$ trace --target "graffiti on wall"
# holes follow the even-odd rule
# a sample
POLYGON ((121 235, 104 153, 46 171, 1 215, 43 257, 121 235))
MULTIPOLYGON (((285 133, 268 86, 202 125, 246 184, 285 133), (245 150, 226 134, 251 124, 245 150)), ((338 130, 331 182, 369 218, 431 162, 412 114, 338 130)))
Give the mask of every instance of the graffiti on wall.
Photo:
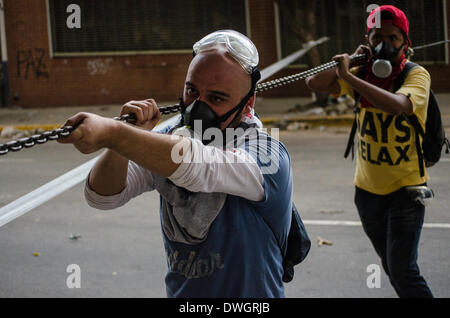
POLYGON ((49 78, 49 74, 46 70, 46 65, 44 64, 44 60, 46 53, 45 49, 39 48, 33 48, 35 49, 23 50, 17 50, 17 77, 27 79, 31 76, 33 76, 37 79, 42 78, 49 78))
POLYGON ((111 58, 100 58, 96 59, 92 59, 87 62, 87 65, 88 71, 91 76, 98 75, 105 75, 111 68, 111 64, 114 60, 111 58))

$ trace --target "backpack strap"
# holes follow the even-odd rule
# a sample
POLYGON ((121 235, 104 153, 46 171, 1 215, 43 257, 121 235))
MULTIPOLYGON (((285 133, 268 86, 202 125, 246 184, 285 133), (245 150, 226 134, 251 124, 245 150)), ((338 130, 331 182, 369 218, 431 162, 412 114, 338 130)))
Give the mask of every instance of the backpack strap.
MULTIPOLYGON (((344 158, 347 158, 350 152, 351 150, 352 152, 352 160, 354 159, 355 153, 355 143, 354 141, 357 129, 357 115, 360 111, 359 104, 361 99, 361 95, 355 89, 354 94, 355 103, 353 112, 355 113, 355 117, 352 126, 351 130, 344 155, 344 158)), ((357 73, 356 76, 362 79, 364 78, 367 73, 367 66, 362 66, 364 67, 359 68, 357 73)))
MULTIPOLYGON (((425 172, 425 162, 423 152, 421 145, 419 135, 423 139, 425 135, 425 132, 420 124, 416 115, 415 114, 409 115, 409 116, 403 113, 401 116, 414 128, 415 132, 415 137, 416 149, 418 156, 418 160, 420 176, 424 178, 425 172)), ((393 91, 394 93, 400 89, 407 77, 411 70, 412 70, 420 66, 415 63, 408 61, 405 65, 404 69, 396 79, 393 86, 393 91)))
POLYGON ((398 76, 395 80, 393 86, 393 91, 394 93, 398 90, 400 89, 407 77, 411 70, 412 70, 415 68, 419 67, 419 65, 413 62, 409 61, 405 64, 405 66, 403 70, 398 76))
MULTIPOLYGON (((355 148, 354 141, 357 129, 357 120, 356 118, 359 111, 359 107, 355 106, 354 112, 355 112, 355 118, 354 118, 350 134, 348 140, 346 148, 344 155, 344 158, 347 158, 350 152, 351 150, 352 152, 352 161, 354 158, 355 153, 354 148, 355 148)), ((361 97, 358 93, 359 97, 355 100, 355 105, 359 103, 361 97)))
POLYGON ((445 153, 448 154, 450 153, 450 142, 446 137, 444 140, 444 144, 446 147, 445 153))
POLYGON ((421 136, 423 140, 425 133, 423 129, 418 120, 417 116, 413 114, 413 115, 409 116, 402 114, 403 118, 411 125, 414 127, 415 134, 415 138, 416 150, 418 155, 419 169, 421 178, 422 177, 424 177, 425 173, 425 162, 423 152, 420 141, 420 136, 421 136))

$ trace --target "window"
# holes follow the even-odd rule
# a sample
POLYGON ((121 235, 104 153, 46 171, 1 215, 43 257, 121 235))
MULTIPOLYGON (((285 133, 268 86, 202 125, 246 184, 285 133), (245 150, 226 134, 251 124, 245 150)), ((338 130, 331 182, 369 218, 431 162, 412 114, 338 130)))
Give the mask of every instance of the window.
POLYGON ((198 40, 203 36, 218 29, 232 28, 246 35, 246 9, 245 0, 217 0, 213 2, 206 0, 63 0, 48 0, 51 41, 54 56, 96 54, 100 55, 115 54, 126 54, 131 52, 172 51, 190 51, 194 42, 198 40), (81 28, 68 28, 66 22, 69 15, 66 11, 67 7, 73 3, 79 5, 81 10, 81 28))
MULTIPOLYGON (((372 3, 380 5, 384 2, 372 0, 316 0, 312 9, 315 20, 315 31, 314 38, 317 39, 323 36, 327 36, 331 39, 318 47, 321 62, 329 61, 334 55, 346 52, 350 54, 355 51, 358 45, 365 42, 367 12, 366 8, 372 3)), ((446 25, 444 10, 445 10, 444 0, 418 0, 412 1, 402 0, 388 2, 404 11, 410 22, 410 35, 413 47, 444 40, 446 35, 445 29, 446 25)), ((302 44, 283 14, 283 10, 279 8, 280 49, 282 58, 300 49, 302 44)), ((446 63, 446 45, 440 45, 424 49, 417 50, 412 60, 424 63, 446 63)), ((286 0, 289 12, 299 12, 307 10, 308 1, 300 0, 286 0)), ((308 64, 305 56, 297 61, 297 64, 308 64)))

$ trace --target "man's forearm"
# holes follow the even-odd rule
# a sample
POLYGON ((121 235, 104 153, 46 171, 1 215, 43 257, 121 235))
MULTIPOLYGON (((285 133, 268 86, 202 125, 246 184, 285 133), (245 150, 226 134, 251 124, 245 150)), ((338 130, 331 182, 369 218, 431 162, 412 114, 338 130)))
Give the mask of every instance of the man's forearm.
POLYGON ((150 171, 163 177, 169 177, 179 166, 181 162, 175 162, 172 158, 172 150, 174 146, 178 144, 180 152, 176 154, 178 158, 182 158, 186 154, 182 151, 190 148, 190 142, 188 139, 178 136, 160 134, 136 128, 124 123, 117 122, 114 141, 108 147, 123 157, 131 160, 150 171))
POLYGON ((91 189, 98 194, 106 196, 110 196, 119 193, 124 189, 126 185, 128 166, 128 159, 111 150, 106 150, 99 158, 90 172, 88 181, 91 189))
POLYGON ((309 88, 314 91, 323 92, 334 94, 338 94, 340 89, 340 88, 337 82, 337 77, 335 69, 331 69, 315 75, 306 78, 305 82, 308 87, 309 88))
POLYGON ((371 84, 359 78, 351 73, 349 73, 342 79, 351 85, 353 89, 357 91, 369 101, 373 106, 386 112, 391 114, 398 115, 404 113, 411 114, 413 110, 411 101, 405 96, 400 94, 395 94, 371 84))

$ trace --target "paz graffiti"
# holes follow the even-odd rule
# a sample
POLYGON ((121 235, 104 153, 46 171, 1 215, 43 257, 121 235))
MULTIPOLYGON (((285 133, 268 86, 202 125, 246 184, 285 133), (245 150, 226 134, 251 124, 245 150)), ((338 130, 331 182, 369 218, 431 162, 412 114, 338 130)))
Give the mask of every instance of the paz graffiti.
POLYGON ((45 50, 41 48, 33 48, 35 49, 23 50, 17 50, 17 74, 18 78, 23 77, 24 79, 28 79, 30 74, 34 74, 35 78, 42 78, 40 77, 48 78, 49 74, 46 70, 46 66, 44 63, 44 58, 46 54, 45 50))

